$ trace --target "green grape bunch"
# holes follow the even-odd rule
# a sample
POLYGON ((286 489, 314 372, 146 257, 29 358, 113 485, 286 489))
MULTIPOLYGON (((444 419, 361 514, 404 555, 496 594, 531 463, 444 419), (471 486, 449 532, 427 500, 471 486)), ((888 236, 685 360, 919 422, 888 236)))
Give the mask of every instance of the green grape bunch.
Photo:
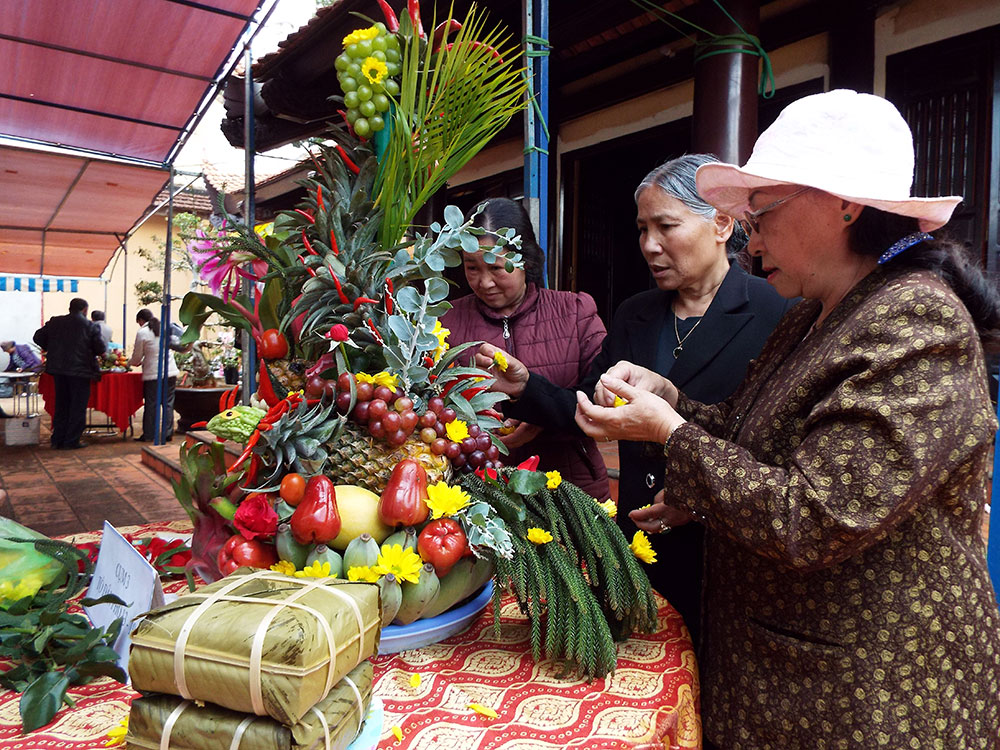
POLYGON ((399 93, 398 77, 401 71, 401 54, 399 41, 395 35, 389 32, 383 23, 379 22, 370 27, 356 30, 343 39, 344 52, 335 59, 335 66, 339 82, 343 91, 347 120, 357 136, 363 139, 385 128, 385 113, 390 109, 390 97, 396 97, 399 93))

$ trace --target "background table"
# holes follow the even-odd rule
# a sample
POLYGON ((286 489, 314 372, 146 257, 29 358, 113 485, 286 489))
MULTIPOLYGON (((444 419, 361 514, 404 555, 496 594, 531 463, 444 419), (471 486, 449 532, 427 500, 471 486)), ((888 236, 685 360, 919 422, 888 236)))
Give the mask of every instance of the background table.
MULTIPOLYGON (((379 748, 395 750, 555 750, 574 747, 589 750, 701 748, 697 671, 690 641, 679 616, 667 602, 659 597, 658 626, 654 634, 636 636, 620 645, 618 667, 613 676, 590 683, 573 678, 560 678, 558 665, 548 661, 534 662, 530 656, 529 628, 512 598, 505 597, 501 611, 503 626, 498 637, 492 633, 492 607, 488 607, 468 631, 424 648, 374 658, 375 692, 383 700, 385 718, 379 748), (500 716, 492 720, 468 709, 470 702, 494 708, 500 716), (397 742, 390 729, 395 725, 403 731, 403 742, 397 742), (410 678, 415 672, 421 676, 419 687, 411 687, 410 678)), ((97 750, 104 747, 105 734, 127 715, 134 691, 107 678, 70 690, 77 708, 61 710, 52 724, 27 736, 19 735, 18 694, 0 690, 0 750, 59 748, 66 750, 97 750)), ((187 521, 120 529, 134 538, 191 531, 187 521)), ((100 532, 66 537, 76 543, 92 543, 100 540, 100 532)), ((167 591, 182 592, 187 588, 182 580, 167 584, 167 591)))
MULTIPOLYGON (((131 417, 143 404, 143 384, 141 372, 103 372, 100 380, 92 382, 88 407, 108 415, 118 431, 124 433, 131 425, 131 417)), ((44 409, 52 417, 55 407, 54 388, 54 380, 46 373, 42 373, 39 379, 38 389, 43 401, 44 409)))
POLYGON ((0 373, 0 379, 5 378, 9 380, 12 386, 14 402, 12 416, 18 417, 33 416, 37 413, 37 402, 38 392, 32 387, 40 374, 32 371, 6 371, 0 373))

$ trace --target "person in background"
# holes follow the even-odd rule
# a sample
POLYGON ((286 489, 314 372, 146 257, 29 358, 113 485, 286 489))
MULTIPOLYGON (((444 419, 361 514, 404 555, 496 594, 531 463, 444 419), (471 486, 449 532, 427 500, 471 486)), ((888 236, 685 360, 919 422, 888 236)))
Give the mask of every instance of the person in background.
POLYGON ((83 298, 73 298, 70 303, 68 315, 52 317, 44 326, 35 332, 33 340, 46 354, 45 371, 54 378, 55 401, 50 443, 54 449, 78 449, 88 445, 80 439, 86 424, 86 410, 90 395, 91 382, 99 376, 97 357, 106 351, 106 346, 97 328, 87 318, 88 303, 83 298))
POLYGON ((701 701, 707 748, 933 748, 995 750, 1000 730, 1000 621, 982 534, 997 423, 988 394, 984 349, 1000 350, 1000 294, 959 243, 927 234, 945 225, 961 197, 911 198, 915 151, 908 124, 892 104, 877 96, 838 89, 792 102, 760 137, 746 166, 707 164, 697 171, 698 192, 721 211, 744 217, 752 232, 749 247, 778 293, 806 298, 782 319, 736 393, 720 405, 699 404, 661 375, 625 363, 604 374, 592 402, 578 395, 578 424, 591 436, 645 440, 664 446, 669 479, 657 504, 631 514, 641 528, 677 527, 696 519, 708 526, 701 701), (613 409, 615 394, 630 403, 613 409))
MULTIPOLYGON (((700 198, 695 187, 695 172, 701 165, 719 161, 709 154, 688 154, 668 161, 651 171, 640 183, 635 192, 639 246, 657 288, 636 294, 620 304, 602 349, 577 389, 592 396, 602 374, 618 361, 629 361, 670 377, 709 404, 728 397, 743 380, 747 367, 790 304, 761 279, 749 275, 734 259, 744 247, 747 235, 728 217, 700 198)), ((667 534, 665 529, 652 529, 657 562, 647 569, 653 587, 682 615, 697 648, 700 636, 703 543, 704 531, 699 524, 691 524, 667 534)), ((557 387, 536 370, 513 361, 494 386, 518 401, 504 406, 505 415, 533 415, 532 420, 557 431, 579 432, 574 419, 577 398, 571 389, 557 387)), ((617 522, 631 540, 638 529, 627 514, 651 502, 664 484, 665 464, 662 448, 638 441, 619 441, 620 472, 617 522)), ((484 346, 485 362, 493 352, 484 346)))
MULTIPOLYGON (((512 357, 516 357, 560 386, 573 387, 585 375, 600 349, 606 330, 590 295, 543 289, 543 256, 527 214, 519 203, 503 197, 483 201, 477 223, 489 232, 505 228, 513 229, 521 237, 524 268, 507 273, 502 256, 492 263, 485 263, 481 253, 463 254, 464 272, 473 294, 458 299, 441 320, 442 326, 449 330, 448 343, 453 346, 477 340, 490 342, 512 357)), ((539 455, 542 470, 559 470, 562 477, 603 502, 610 493, 605 465, 595 442, 580 433, 563 433, 547 430, 526 420, 518 423, 512 433, 500 437, 511 453, 502 460, 508 465, 516 465, 533 455, 539 455)), ((488 233, 479 239, 481 247, 494 247, 496 239, 488 233)))
POLYGON ((105 321, 105 314, 103 311, 95 310, 91 313, 91 319, 98 327, 101 333, 101 335, 106 345, 110 345, 112 334, 112 329, 105 321))
MULTIPOLYGON (((160 354, 160 322, 149 309, 142 308, 136 315, 136 322, 140 326, 136 335, 132 357, 129 362, 129 367, 142 365, 143 391, 144 401, 142 434, 135 440, 142 441, 153 441, 156 436, 156 401, 158 385, 158 366, 160 354)), ((173 351, 168 348, 166 373, 168 377, 163 398, 169 416, 162 419, 162 436, 165 441, 172 440, 174 420, 173 415, 173 408, 178 370, 173 351)))
POLYGON ((13 341, 0 342, 0 348, 9 355, 9 361, 5 370, 8 372, 23 372, 27 371, 38 372, 42 369, 42 364, 41 360, 27 344, 17 344, 13 341))

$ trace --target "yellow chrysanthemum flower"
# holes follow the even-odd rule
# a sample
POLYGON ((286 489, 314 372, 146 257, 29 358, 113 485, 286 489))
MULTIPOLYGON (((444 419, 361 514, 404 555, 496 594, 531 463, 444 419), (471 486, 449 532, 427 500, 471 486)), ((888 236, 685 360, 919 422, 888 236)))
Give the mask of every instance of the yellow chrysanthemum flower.
POLYGON ((112 747, 120 745, 124 743, 127 734, 129 721, 127 716, 120 721, 118 726, 111 729, 106 735, 108 739, 104 744, 104 747, 112 747))
POLYGON ((402 741, 403 737, 403 733, 401 729, 398 725, 391 726, 391 731, 393 735, 396 739, 397 743, 402 741))
POLYGON ((427 504, 431 511, 431 518, 436 519, 446 516, 451 516, 464 508, 469 504, 471 499, 469 494, 459 486, 452 486, 442 481, 427 487, 428 496, 427 504))
POLYGON ((508 361, 504 353, 498 350, 494 354, 493 361, 501 372, 506 372, 508 368, 508 361))
POLYGON ((611 518, 615 518, 617 514, 617 506, 615 502, 609 497, 606 501, 602 502, 598 502, 599 507, 601 507, 611 518))
POLYGON ((494 719, 498 717, 498 713, 493 708, 476 703, 471 703, 466 707, 479 714, 494 719))
POLYGON ((345 48, 350 45, 360 41, 374 39, 379 33, 379 29, 375 26, 356 30, 344 37, 343 41, 343 45, 345 48))
POLYGON ((317 578, 332 577, 330 571, 332 565, 328 562, 315 561, 303 569, 294 572, 294 577, 303 578, 313 577, 317 578))
POLYGON ((380 575, 393 574, 400 583, 407 581, 418 584, 423 561, 414 551, 399 544, 388 545, 382 545, 374 570, 380 575))
POLYGON ((613 405, 616 408, 630 403, 616 394, 613 405))
POLYGON ((356 374, 355 379, 360 383, 369 383, 375 386, 382 385, 394 390, 398 384, 398 376, 390 373, 386 371, 382 371, 373 375, 362 372, 356 374))
POLYGON ((418 688, 422 682, 422 678, 419 673, 415 673, 410 676, 409 681, 409 685, 413 688, 418 688))
POLYGON ((348 571, 348 581, 377 582, 381 575, 372 567, 368 566, 353 566, 348 571))
POLYGON ((434 351, 433 356, 434 361, 436 364, 450 347, 446 340, 451 333, 449 329, 444 328, 441 324, 440 320, 436 320, 432 333, 438 340, 438 345, 434 351))
POLYGON ((446 433, 449 439, 455 442, 459 442, 465 438, 470 436, 468 429, 467 423, 462 420, 456 419, 446 425, 446 433))
POLYGON ((549 532, 537 527, 528 528, 527 538, 529 541, 537 545, 547 544, 553 540, 553 536, 549 532))
POLYGON ((279 560, 275 565, 270 566, 270 570, 287 575, 294 575, 296 571, 295 563, 285 560, 279 560))
POLYGON ((630 547, 634 555, 643 562, 649 564, 656 562, 656 555, 646 534, 641 531, 636 531, 631 542, 630 547))
POLYGON ((361 72, 371 84, 377 84, 382 82, 388 74, 388 69, 386 63, 381 61, 374 57, 367 57, 362 64, 361 72))
POLYGON ((560 471, 554 470, 545 473, 547 480, 546 487, 551 490, 557 489, 562 482, 560 471))

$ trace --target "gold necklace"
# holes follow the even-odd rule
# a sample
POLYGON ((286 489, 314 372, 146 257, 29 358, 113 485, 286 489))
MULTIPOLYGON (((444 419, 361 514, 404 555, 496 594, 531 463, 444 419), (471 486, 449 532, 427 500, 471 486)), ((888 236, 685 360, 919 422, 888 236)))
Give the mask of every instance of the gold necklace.
POLYGON ((676 312, 672 309, 674 320, 674 326, 675 336, 677 340, 677 345, 673 350, 673 355, 676 360, 683 350, 683 344, 691 335, 702 321, 704 316, 700 317, 691 329, 687 332, 683 338, 680 337, 679 332, 676 312))

